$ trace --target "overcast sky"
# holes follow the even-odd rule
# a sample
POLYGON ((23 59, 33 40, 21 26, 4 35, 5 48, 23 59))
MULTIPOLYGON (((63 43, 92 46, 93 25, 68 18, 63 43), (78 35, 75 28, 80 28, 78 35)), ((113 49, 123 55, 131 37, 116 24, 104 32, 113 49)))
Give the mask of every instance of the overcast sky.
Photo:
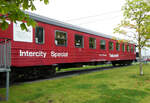
POLYGON ((45 5, 41 2, 35 2, 35 3, 37 10, 33 12, 50 18, 51 18, 65 22, 78 26, 80 26, 87 29, 94 30, 94 31, 104 33, 104 34, 116 36, 116 34, 113 34, 113 28, 117 26, 117 24, 119 24, 122 18, 122 15, 121 8, 125 1, 126 0, 48 0, 50 1, 48 5, 45 5))
MULTIPOLYGON (((48 17, 54 19, 68 23, 78 26, 88 29, 98 32, 113 36, 121 38, 125 38, 124 36, 115 34, 113 33, 113 29, 118 25, 123 18, 123 13, 121 10, 121 9, 125 2, 125 0, 49 0, 49 4, 47 5, 46 6, 43 2, 39 2, 39 0, 35 2, 35 5, 37 9, 36 11, 33 11, 34 13, 48 17)), ((143 54, 148 54, 145 52, 143 52, 143 54)))

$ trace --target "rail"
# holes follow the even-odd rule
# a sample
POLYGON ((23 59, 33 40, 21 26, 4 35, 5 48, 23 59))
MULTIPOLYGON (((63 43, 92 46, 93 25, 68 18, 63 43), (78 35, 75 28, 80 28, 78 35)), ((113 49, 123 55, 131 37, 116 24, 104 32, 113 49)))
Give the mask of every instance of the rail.
POLYGON ((9 94, 9 75, 11 63, 11 40, 7 38, 0 38, 0 72, 6 72, 6 100, 8 100, 9 94))
POLYGON ((0 38, 0 69, 9 69, 11 64, 11 43, 10 39, 6 38, 0 38))

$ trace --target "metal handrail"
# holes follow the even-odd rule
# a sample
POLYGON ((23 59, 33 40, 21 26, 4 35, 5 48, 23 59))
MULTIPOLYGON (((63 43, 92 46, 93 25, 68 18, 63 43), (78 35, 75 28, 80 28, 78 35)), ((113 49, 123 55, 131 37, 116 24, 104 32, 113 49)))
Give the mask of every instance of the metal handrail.
POLYGON ((4 68, 6 69, 10 67, 11 61, 11 44, 10 40, 12 39, 6 38, 0 38, 0 69, 3 68, 4 68))
POLYGON ((9 76, 11 61, 11 41, 10 40, 12 39, 6 38, 1 38, 0 36, 0 41, 1 39, 0 44, 0 72, 6 72, 6 100, 8 100, 9 94, 9 76))

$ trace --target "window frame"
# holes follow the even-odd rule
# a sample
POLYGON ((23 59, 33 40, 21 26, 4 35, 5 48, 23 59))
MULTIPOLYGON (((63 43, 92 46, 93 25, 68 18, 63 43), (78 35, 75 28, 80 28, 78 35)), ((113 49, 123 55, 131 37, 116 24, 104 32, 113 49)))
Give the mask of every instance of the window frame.
POLYGON ((44 44, 45 42, 45 32, 44 27, 40 26, 36 26, 35 29, 35 43, 38 44, 44 44), (37 36, 36 38, 37 28, 42 28, 43 30, 43 40, 42 41, 44 42, 39 42, 38 39, 36 41, 37 36))
POLYGON ((67 32, 59 30, 55 30, 55 45, 58 46, 62 46, 67 47, 68 37, 67 32), (56 38, 57 40, 56 35, 57 32, 61 32, 65 33, 66 37, 65 35, 65 45, 62 45, 56 44, 56 38))
POLYGON ((75 34, 74 37, 74 44, 75 48, 84 48, 84 36, 79 34, 75 34), (81 46, 80 47, 76 46, 76 36, 78 36, 82 37, 81 46))
POLYGON ((96 38, 92 37, 89 37, 89 48, 92 49, 96 49, 96 38), (90 39, 94 39, 94 48, 90 47, 90 39))

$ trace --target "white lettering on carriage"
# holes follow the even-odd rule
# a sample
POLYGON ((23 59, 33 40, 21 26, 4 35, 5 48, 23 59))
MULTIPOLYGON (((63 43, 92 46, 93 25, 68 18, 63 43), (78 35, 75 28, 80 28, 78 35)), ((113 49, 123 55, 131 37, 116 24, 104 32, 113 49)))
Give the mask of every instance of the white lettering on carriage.
POLYGON ((107 54, 99 54, 99 56, 107 56, 107 54))
POLYGON ((51 57, 56 57, 54 58, 59 57, 68 57, 68 52, 57 53, 53 51, 51 51, 51 57))
POLYGON ((109 54, 110 57, 119 57, 119 54, 109 54))
POLYGON ((35 57, 41 57, 45 58, 47 53, 42 51, 35 52, 29 51, 25 51, 21 50, 19 51, 20 55, 20 56, 24 56, 35 57))

